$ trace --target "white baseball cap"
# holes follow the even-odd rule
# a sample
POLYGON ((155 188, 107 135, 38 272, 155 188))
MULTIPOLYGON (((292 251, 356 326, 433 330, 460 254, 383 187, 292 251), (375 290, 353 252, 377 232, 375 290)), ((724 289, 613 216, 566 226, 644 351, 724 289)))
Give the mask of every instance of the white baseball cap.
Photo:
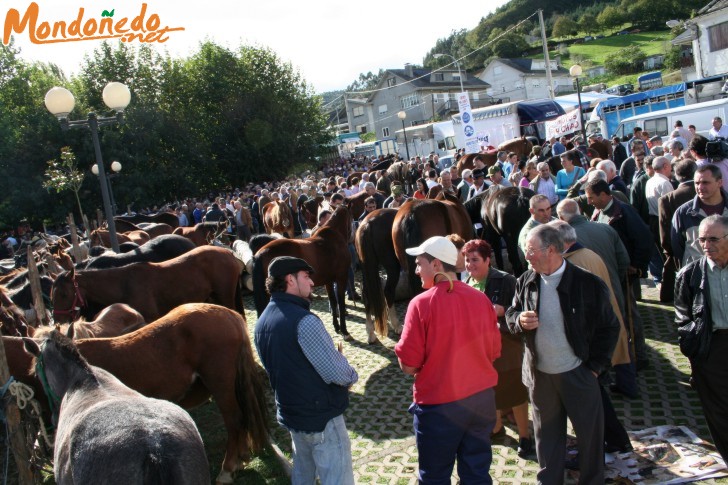
POLYGON ((413 256, 417 256, 425 253, 445 263, 455 266, 457 262, 458 253, 457 249, 453 243, 445 237, 441 236, 435 236, 430 238, 417 247, 406 249, 406 254, 413 256))

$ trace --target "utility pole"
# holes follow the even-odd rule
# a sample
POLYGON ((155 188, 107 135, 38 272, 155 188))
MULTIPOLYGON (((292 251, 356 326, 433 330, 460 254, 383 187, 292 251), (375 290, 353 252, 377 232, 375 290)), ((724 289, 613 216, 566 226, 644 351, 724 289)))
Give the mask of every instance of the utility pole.
POLYGON ((548 48, 542 9, 539 9, 538 11, 540 26, 545 62, 545 67, 547 79, 549 96, 552 100, 554 97, 554 92, 548 48))

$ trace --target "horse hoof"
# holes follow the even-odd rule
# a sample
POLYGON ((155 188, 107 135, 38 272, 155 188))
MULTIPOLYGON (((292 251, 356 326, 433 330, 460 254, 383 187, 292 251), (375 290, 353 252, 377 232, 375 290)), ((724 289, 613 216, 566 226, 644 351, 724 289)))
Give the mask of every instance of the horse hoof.
POLYGON ((375 337, 375 338, 367 340, 369 345, 381 344, 380 340, 379 339, 375 337))
POLYGON ((342 334, 343 338, 343 340, 348 341, 352 341, 354 340, 352 336, 347 332, 342 334))

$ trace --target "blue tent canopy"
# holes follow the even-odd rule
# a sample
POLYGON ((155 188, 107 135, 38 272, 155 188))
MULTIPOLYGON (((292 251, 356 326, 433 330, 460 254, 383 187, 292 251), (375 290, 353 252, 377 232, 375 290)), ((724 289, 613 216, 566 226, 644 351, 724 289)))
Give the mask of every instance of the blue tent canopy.
POLYGON ((547 98, 546 100, 524 101, 518 103, 518 112, 522 125, 538 123, 553 119, 565 113, 564 109, 556 102, 547 98))

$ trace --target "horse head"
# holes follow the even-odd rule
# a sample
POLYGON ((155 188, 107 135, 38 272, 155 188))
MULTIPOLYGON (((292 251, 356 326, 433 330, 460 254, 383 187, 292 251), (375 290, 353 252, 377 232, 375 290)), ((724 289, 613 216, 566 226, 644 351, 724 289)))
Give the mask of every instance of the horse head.
POLYGON ((74 268, 59 275, 54 282, 51 291, 51 300, 53 308, 54 321, 61 322, 67 322, 75 320, 80 316, 82 308, 86 306, 86 302, 82 294, 77 281, 74 268))
POLYGON ((28 327, 24 312, 13 303, 2 287, 0 287, 0 326, 4 335, 22 337, 28 337, 28 327))

